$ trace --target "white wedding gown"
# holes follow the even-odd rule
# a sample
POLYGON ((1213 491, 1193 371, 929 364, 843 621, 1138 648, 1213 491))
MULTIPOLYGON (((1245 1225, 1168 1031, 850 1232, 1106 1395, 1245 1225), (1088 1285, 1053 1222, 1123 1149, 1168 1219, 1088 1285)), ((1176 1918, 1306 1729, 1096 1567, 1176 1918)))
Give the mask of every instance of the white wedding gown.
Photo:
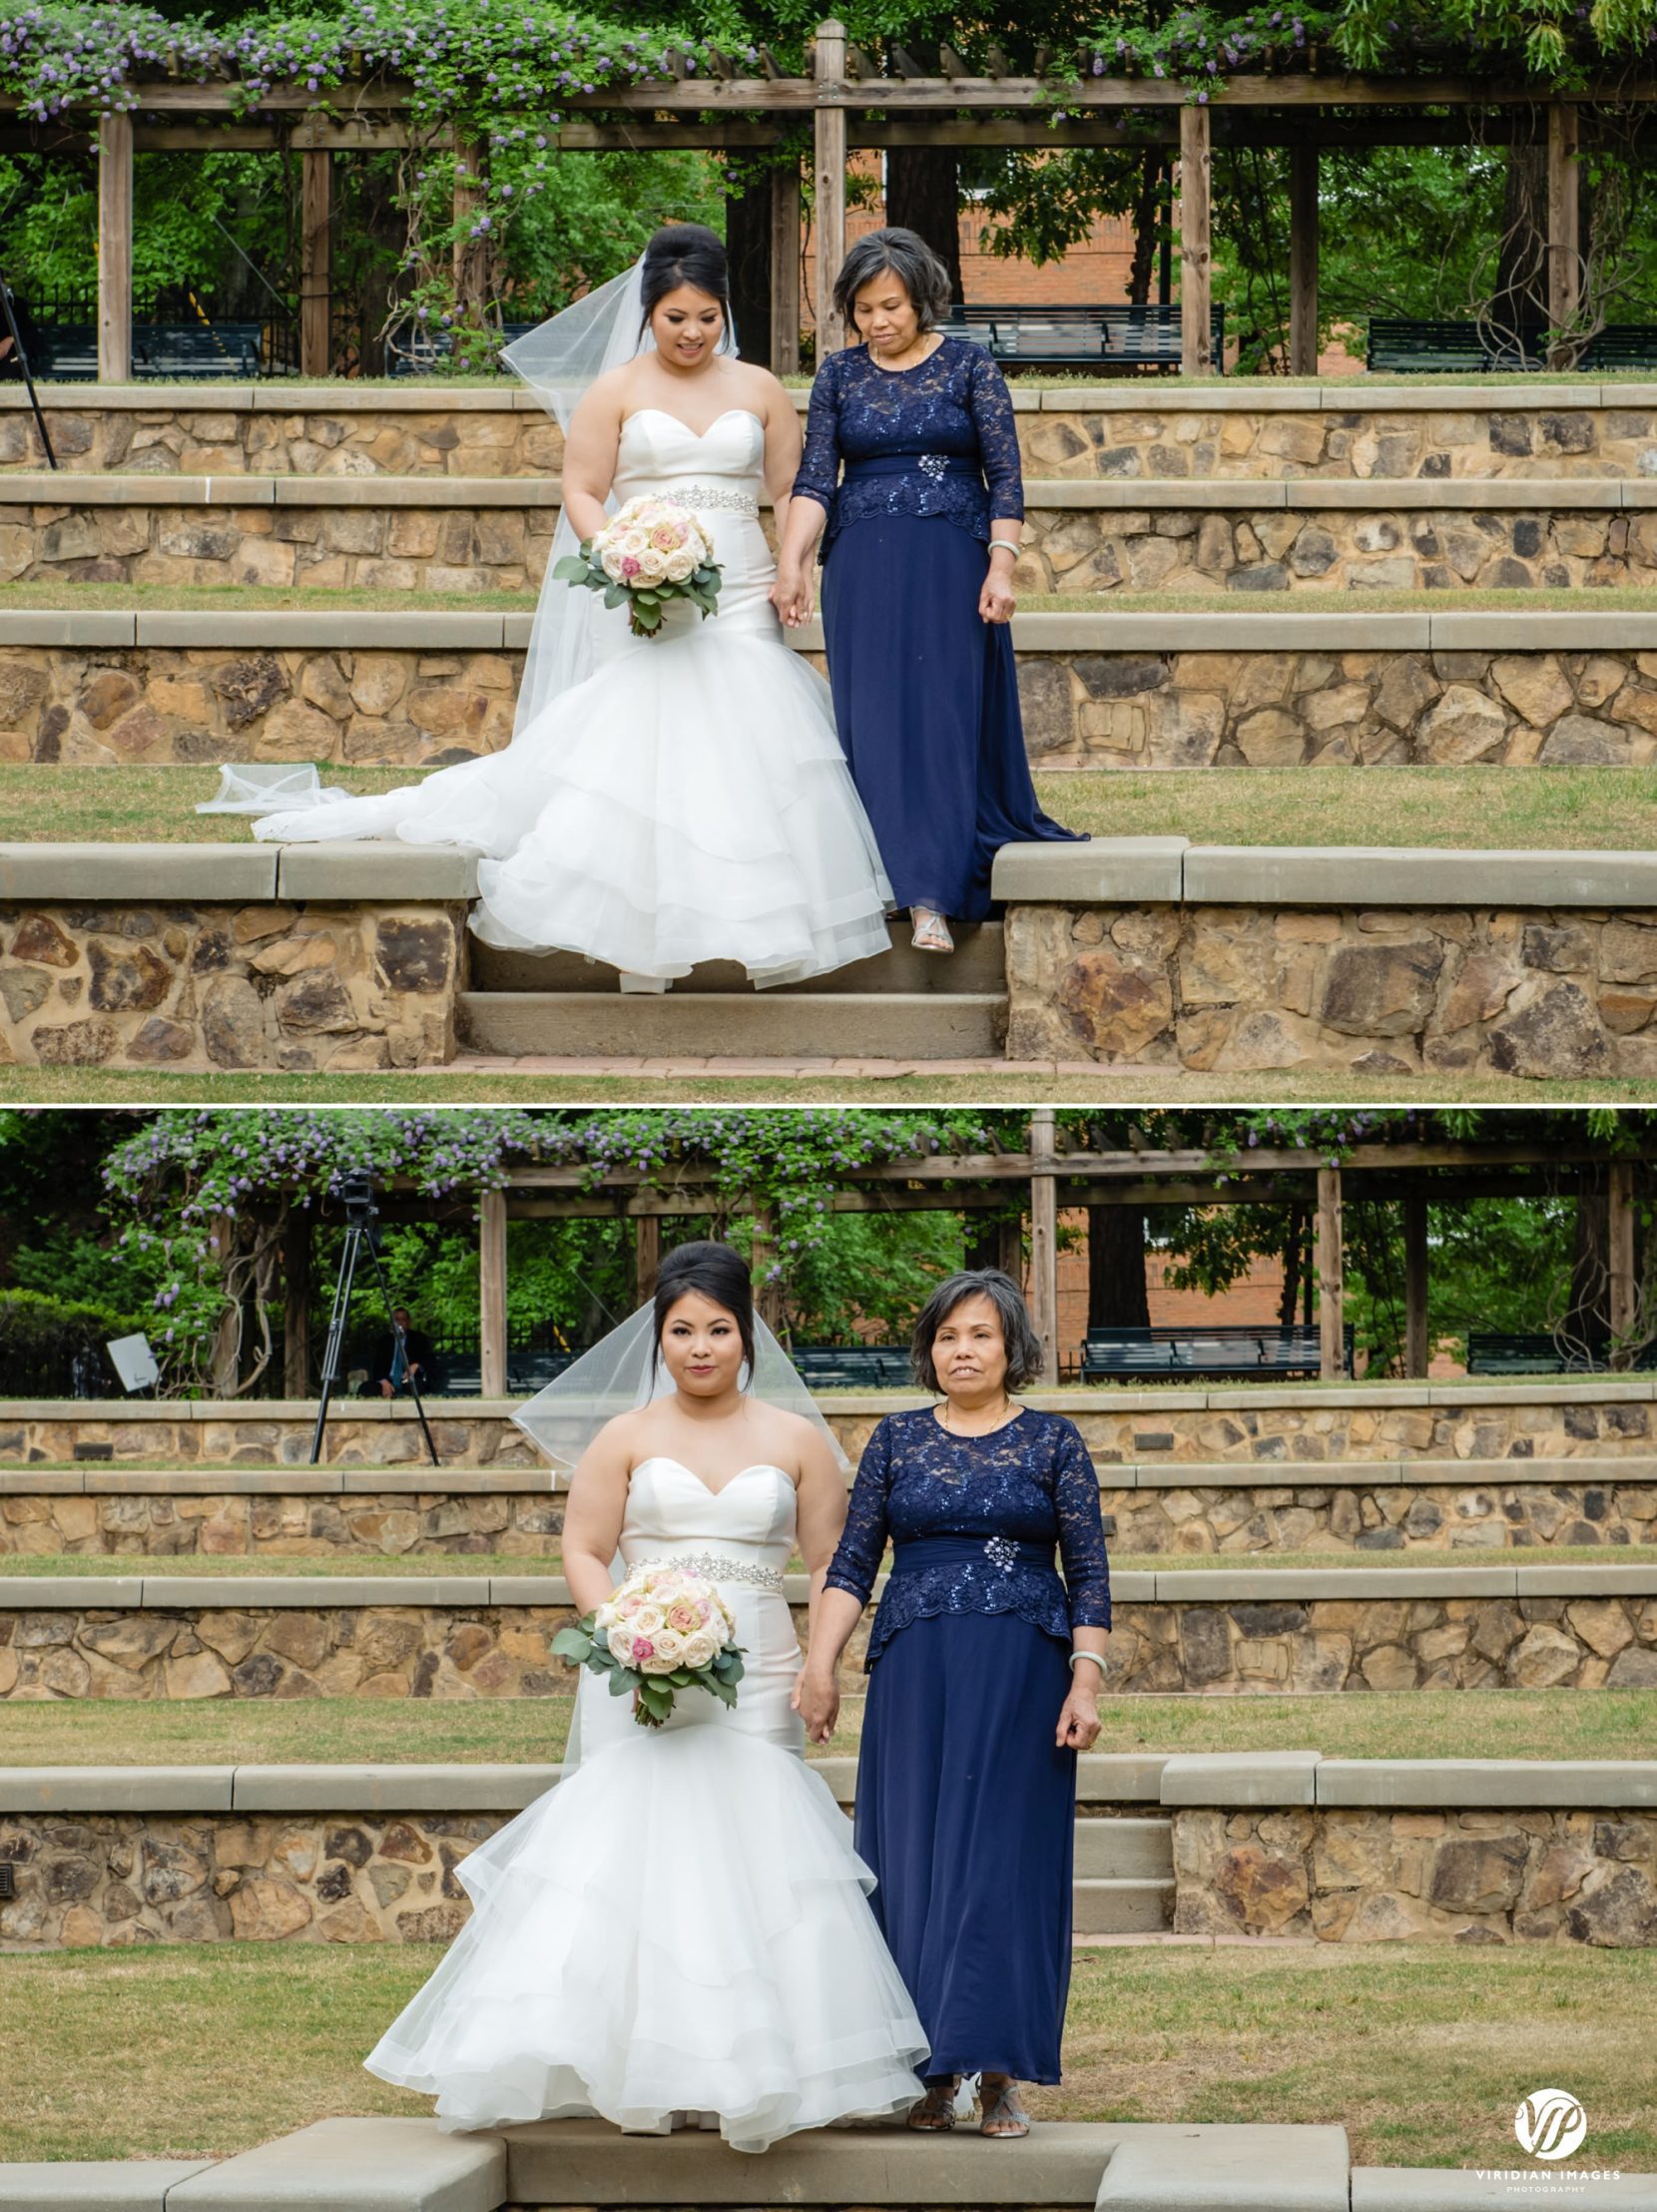
POLYGON ((261 819, 255 835, 280 841, 375 837, 476 847, 482 854, 473 932, 496 947, 575 950, 642 977, 674 979, 700 961, 737 960, 762 984, 788 983, 887 950, 890 891, 870 827, 836 739, 828 683, 789 647, 769 595, 776 567, 759 521, 765 426, 752 411, 729 409, 700 437, 670 413, 647 407, 623 423, 614 489, 618 503, 649 492, 687 501, 710 529, 723 575, 718 614, 706 620, 685 601, 672 606, 657 638, 634 638, 625 611, 591 600, 595 668, 586 681, 555 697, 504 751, 437 771, 418 786, 261 819))
POLYGON ((712 2117, 735 2149, 761 2152, 780 2137, 853 2116, 889 2116, 915 2102, 927 2042, 865 1899, 873 1883, 828 1786, 805 1763, 802 1724, 789 1703, 801 1653, 780 1580, 796 1539, 796 1488, 780 1468, 757 1463, 715 1493, 678 1460, 654 1456, 633 1469, 620 1547, 626 1563, 678 1557, 717 1582, 734 1610, 746 1668, 734 1710, 701 1691, 682 1692, 665 1727, 646 1730, 600 1678, 583 1671, 578 1695, 579 1765, 456 1868, 475 1910, 440 1964, 364 2062, 380 2078, 436 2096, 438 2125, 451 2131, 592 2113, 632 2130, 665 2132, 677 2113, 712 2117))

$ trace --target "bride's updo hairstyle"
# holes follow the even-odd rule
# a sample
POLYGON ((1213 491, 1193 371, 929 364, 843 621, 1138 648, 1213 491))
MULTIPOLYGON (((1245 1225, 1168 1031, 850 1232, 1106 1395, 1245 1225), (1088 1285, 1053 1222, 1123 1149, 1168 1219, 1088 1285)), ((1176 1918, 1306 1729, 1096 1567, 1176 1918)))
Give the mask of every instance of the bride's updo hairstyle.
POLYGON ((756 1365, 753 1286, 750 1270, 742 1258, 727 1244, 702 1240, 674 1248, 662 1260, 654 1298, 655 1341, 652 1358, 652 1381, 660 1361, 662 1335, 673 1307, 686 1294, 697 1294, 728 1312, 736 1323, 750 1377, 756 1365))
POLYGON ((726 335, 732 326, 728 257, 724 245, 712 230, 696 223, 668 226, 656 232, 646 246, 641 274, 642 336, 659 301, 682 285, 689 285, 719 300, 726 335))

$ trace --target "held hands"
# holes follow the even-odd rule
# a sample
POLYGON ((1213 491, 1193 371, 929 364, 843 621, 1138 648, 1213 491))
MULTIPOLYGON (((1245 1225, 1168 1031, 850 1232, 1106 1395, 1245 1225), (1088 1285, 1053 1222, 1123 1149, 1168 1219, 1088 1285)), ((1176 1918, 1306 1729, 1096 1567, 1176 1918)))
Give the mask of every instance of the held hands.
POLYGON ((811 617, 813 610, 813 593, 809 573, 804 567, 792 565, 781 567, 769 596, 786 626, 792 629, 803 626, 811 617))
POLYGON ((835 1676, 802 1667, 795 1684, 790 1704, 802 1717, 808 1742, 823 1744, 828 1741, 835 1727, 840 1701, 840 1690, 835 1676))
POLYGON ((1084 1752, 1091 1749, 1101 1730, 1096 1708, 1097 1693, 1090 1678, 1086 1684, 1075 1682, 1061 1710, 1055 1740, 1058 1748, 1084 1752))

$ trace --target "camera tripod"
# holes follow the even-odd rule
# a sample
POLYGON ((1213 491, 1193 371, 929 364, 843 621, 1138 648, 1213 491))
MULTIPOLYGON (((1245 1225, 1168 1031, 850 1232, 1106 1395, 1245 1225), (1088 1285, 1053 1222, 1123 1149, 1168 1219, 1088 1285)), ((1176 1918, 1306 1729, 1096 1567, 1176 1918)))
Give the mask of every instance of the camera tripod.
POLYGON ((376 1277, 396 1346, 402 1354, 404 1368, 431 1465, 440 1463, 422 1400, 417 1376, 408 1360, 405 1333, 399 1324, 380 1256, 378 1212, 371 1178, 364 1174, 347 1175, 340 1186, 346 1212, 345 1238, 322 1361, 321 1389, 309 1463, 319 1464, 333 1389, 340 1374, 340 1359, 356 1272, 362 1253, 366 1251, 376 1277))
POLYGON ((48 465, 54 472, 58 465, 37 393, 32 369, 14 311, 11 289, 0 273, 0 306, 27 389, 29 401, 48 465))

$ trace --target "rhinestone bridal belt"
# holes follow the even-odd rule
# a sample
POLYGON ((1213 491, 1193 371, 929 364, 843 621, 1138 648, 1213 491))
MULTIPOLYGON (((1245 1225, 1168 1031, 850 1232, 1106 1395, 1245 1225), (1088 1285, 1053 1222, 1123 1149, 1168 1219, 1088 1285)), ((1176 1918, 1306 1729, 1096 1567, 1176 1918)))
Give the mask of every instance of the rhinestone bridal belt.
POLYGON ((758 499, 754 494, 729 487, 694 485, 674 489, 657 495, 669 503, 692 509, 719 509, 735 511, 758 517, 758 499))
POLYGON ((677 1568, 715 1582, 733 1582, 781 1594, 785 1589, 784 1573, 780 1569, 714 1552, 698 1552, 659 1557, 639 1562, 629 1572, 635 1572, 642 1568, 677 1568))

